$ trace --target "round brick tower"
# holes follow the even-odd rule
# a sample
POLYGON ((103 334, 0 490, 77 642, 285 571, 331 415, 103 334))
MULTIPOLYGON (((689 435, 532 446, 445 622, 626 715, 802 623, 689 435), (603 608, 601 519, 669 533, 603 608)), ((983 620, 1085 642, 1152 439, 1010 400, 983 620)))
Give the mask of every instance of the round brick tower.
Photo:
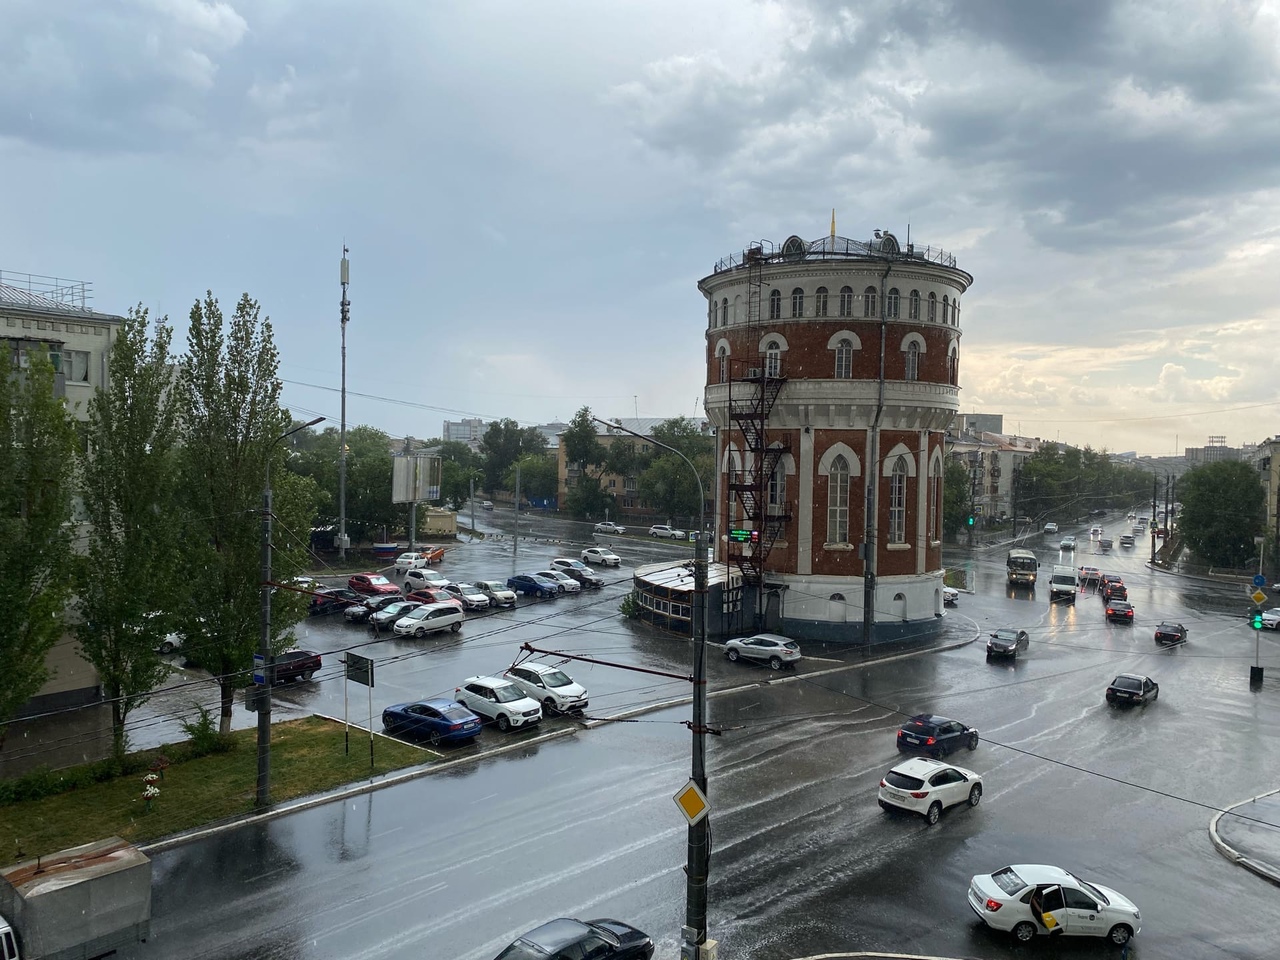
POLYGON ((708 302, 706 414, 717 428, 716 556, 743 578, 743 628, 776 629, 793 638, 844 641, 883 640, 918 634, 942 614, 941 523, 944 432, 958 408, 959 299, 973 281, 944 250, 899 243, 895 236, 879 229, 868 242, 830 236, 809 243, 793 235, 779 246, 764 241, 722 261, 698 285, 708 302))

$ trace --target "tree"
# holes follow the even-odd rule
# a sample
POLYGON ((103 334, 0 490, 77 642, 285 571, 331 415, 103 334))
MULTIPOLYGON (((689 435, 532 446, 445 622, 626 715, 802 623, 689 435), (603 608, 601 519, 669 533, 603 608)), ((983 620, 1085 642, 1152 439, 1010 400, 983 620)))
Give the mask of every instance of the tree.
POLYGON ((1258 473, 1247 462, 1227 461, 1198 466, 1183 476, 1179 484, 1179 497, 1182 507, 1178 517, 1178 528, 1188 545, 1199 558, 1211 565, 1241 567, 1258 556, 1253 537, 1262 535, 1265 517, 1264 494, 1258 473))
POLYGON ((577 411, 570 422, 568 429, 561 434, 561 443, 565 451, 566 463, 575 466, 582 472, 598 477, 608 458, 609 449, 599 441, 595 421, 593 420, 590 407, 584 406, 577 411))
POLYGON ((547 448, 545 436, 535 427, 520 428, 514 419, 505 418, 489 425, 481 442, 481 449, 485 456, 484 470, 486 490, 492 492, 499 489, 508 470, 521 456, 533 453, 545 453, 547 448))
POLYGON ((148 337, 148 311, 139 304, 122 321, 109 357, 109 388, 96 393, 89 405, 87 449, 81 459, 81 491, 89 526, 87 552, 81 563, 82 576, 77 577, 80 624, 76 630, 84 656, 97 670, 112 713, 113 748, 118 759, 126 751, 125 722, 132 711, 147 700, 169 669, 155 652, 172 626, 168 617, 174 590, 173 570, 177 553, 177 526, 173 519, 177 486, 177 408, 170 354, 172 331, 165 318, 156 323, 153 339, 148 337))
POLYGON ((944 536, 953 538, 966 526, 967 518, 971 506, 970 497, 970 474, 964 464, 954 459, 949 459, 946 464, 943 477, 943 516, 942 521, 944 536))
MULTIPOLYGON (((211 292, 191 309, 188 334, 189 352, 182 363, 179 384, 182 416, 183 562, 177 575, 184 592, 178 613, 186 638, 184 651, 213 674, 221 689, 220 730, 229 733, 235 689, 247 680, 259 635, 261 504, 268 464, 272 470, 276 578, 291 576, 305 568, 306 533, 314 517, 316 488, 314 482, 285 470, 286 453, 278 440, 289 427, 290 417, 279 403, 278 357, 269 320, 260 316, 260 305, 246 294, 240 298, 225 335, 223 312, 211 292)), ((270 631, 273 648, 284 646, 283 633, 305 613, 303 595, 281 590, 274 595, 270 631)))
MULTIPOLYGON (((558 492, 559 481, 557 460, 547 453, 523 455, 518 462, 520 469, 520 493, 523 498, 531 501, 555 499, 558 492)), ((504 479, 508 489, 515 491, 515 464, 507 472, 504 479)))
POLYGON ((29 342, 0 357, 0 585, 7 607, 0 621, 0 740, 2 746, 7 723, 17 710, 37 693, 49 677, 45 657, 64 632, 64 615, 72 582, 71 521, 77 432, 63 400, 54 396, 55 370, 45 346, 29 342))
MULTIPOLYGON (((357 539, 364 537, 381 537, 382 527, 401 529, 407 524, 408 505, 392 503, 392 443, 388 434, 371 426, 358 425, 348 428, 346 435, 347 450, 346 509, 347 522, 357 539)), ((336 427, 328 427, 316 434, 307 429, 294 436, 307 438, 300 443, 297 455, 289 458, 289 470, 314 480, 320 491, 319 508, 328 522, 336 523, 339 511, 339 464, 340 430, 336 427)))
POLYGON ((565 503, 560 505, 576 518, 583 519, 591 519, 604 518, 610 511, 617 517, 616 498, 601 487, 600 479, 583 474, 568 488, 565 503))
MULTIPOLYGON (((699 497, 699 484, 688 464, 678 456, 659 447, 652 452, 647 465, 639 476, 639 493, 644 500, 669 518, 682 517, 696 518, 704 509, 699 497)), ((689 460, 702 479, 704 494, 713 495, 715 480, 714 441, 701 433, 696 424, 684 417, 664 421, 653 429, 653 438, 679 451, 689 460)))

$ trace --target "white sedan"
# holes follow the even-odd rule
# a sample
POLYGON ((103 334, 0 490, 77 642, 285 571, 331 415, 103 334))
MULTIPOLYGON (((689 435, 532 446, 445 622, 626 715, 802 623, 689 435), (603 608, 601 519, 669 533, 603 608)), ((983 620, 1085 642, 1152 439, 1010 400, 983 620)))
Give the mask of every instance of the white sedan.
POLYGON ((1274 630, 1280 629, 1280 607, 1269 609, 1263 612, 1261 618, 1261 622, 1263 627, 1274 630))
POLYGON ((922 757, 914 757, 893 767, 880 782, 878 801, 883 809, 896 808, 920 814, 931 824, 935 824, 946 807, 963 804, 975 807, 979 804, 983 790, 981 776, 973 771, 948 764, 940 760, 922 757))
POLYGON ((595 524, 594 528, 594 532, 598 533, 613 534, 621 535, 626 533, 626 527, 614 523, 610 521, 606 521, 595 524))
POLYGON ((987 875, 976 875, 971 880, 966 898, 972 910, 991 928, 1011 932, 1018 942, 1030 942, 1038 935, 1058 933, 1068 936, 1103 936, 1121 947, 1141 930, 1140 912, 1134 903, 1113 889, 1083 880, 1057 866, 1034 864, 1014 864, 987 875))
POLYGON ((780 670, 785 666, 793 668, 801 659, 801 653, 797 643, 779 635, 769 634, 759 634, 751 637, 731 639, 725 643, 725 655, 731 661, 742 659, 749 659, 768 664, 773 670, 780 670))
POLYGON ((591 563, 615 567, 620 565, 621 558, 606 548, 592 547, 583 550, 580 555, 581 560, 587 563, 591 563))
POLYGON ((958 604, 959 590, 956 588, 948 586, 942 587, 942 597, 944 605, 955 606, 958 604))
POLYGON ((543 571, 535 571, 537 575, 556 582, 560 587, 560 593, 577 593, 582 590, 582 586, 577 580, 560 570, 545 570, 543 571))

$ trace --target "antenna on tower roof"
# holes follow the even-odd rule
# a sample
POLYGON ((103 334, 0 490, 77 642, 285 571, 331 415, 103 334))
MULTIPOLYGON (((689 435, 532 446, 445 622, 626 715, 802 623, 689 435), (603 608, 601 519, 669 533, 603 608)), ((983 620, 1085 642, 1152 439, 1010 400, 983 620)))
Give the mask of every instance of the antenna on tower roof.
POLYGON ((832 207, 830 231, 830 236, 833 240, 836 236, 836 222, 835 209, 832 207))

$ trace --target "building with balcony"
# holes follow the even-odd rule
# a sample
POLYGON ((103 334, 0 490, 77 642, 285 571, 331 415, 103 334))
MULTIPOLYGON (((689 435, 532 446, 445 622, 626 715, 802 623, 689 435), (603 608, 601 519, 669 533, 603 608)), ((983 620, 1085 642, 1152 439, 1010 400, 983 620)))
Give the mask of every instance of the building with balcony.
POLYGON ((809 242, 795 235, 778 245, 763 241, 721 261, 697 284, 707 303, 705 411, 717 430, 716 557, 738 569, 743 580, 742 629, 773 628, 792 637, 851 642, 915 635, 942 615, 941 515, 944 436, 959 406, 960 299, 974 279, 945 250, 900 243, 891 232, 879 231, 863 242, 833 235, 809 242), (873 628, 871 637, 864 632, 864 611, 873 628))

